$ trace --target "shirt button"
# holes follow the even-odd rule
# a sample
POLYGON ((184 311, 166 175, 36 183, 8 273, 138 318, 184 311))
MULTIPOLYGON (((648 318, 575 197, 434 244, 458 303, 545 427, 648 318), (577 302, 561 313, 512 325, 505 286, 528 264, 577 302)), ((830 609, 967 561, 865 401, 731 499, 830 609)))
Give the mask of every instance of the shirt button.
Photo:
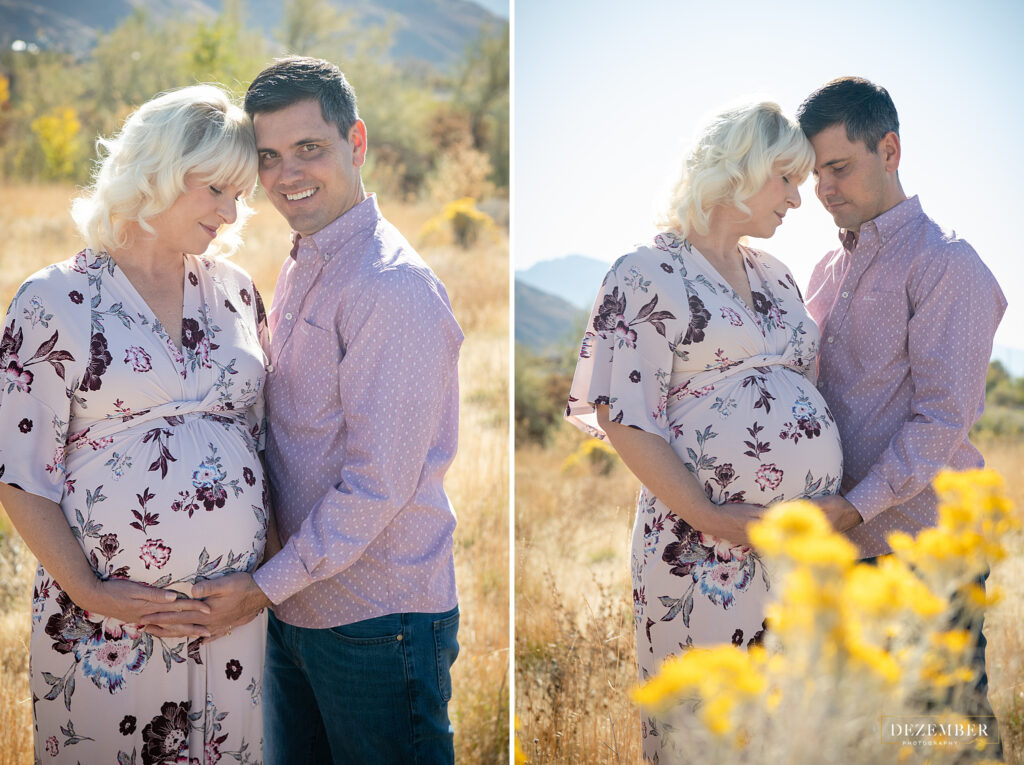
POLYGON ((272 364, 268 364, 266 368, 267 373, 272 373, 274 370, 274 365, 272 364))
POLYGON ((834 343, 834 336, 830 336, 827 338, 827 342, 830 344, 834 343))
POLYGON ((849 292, 847 291, 842 292, 842 298, 848 298, 849 296, 849 292))
POLYGON ((293 318, 293 314, 291 312, 287 312, 289 313, 286 313, 285 317, 287 320, 291 320, 293 318))

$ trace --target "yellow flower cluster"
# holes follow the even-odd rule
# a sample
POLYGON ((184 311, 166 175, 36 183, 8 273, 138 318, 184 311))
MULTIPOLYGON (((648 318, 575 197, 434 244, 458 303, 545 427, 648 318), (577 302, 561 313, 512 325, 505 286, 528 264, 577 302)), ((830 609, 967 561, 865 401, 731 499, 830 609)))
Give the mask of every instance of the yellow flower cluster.
MULTIPOLYGON (((777 505, 749 529, 750 539, 773 574, 773 585, 781 590, 768 610, 768 651, 727 646, 693 649, 666 661, 659 672, 634 692, 636 702, 666 715, 677 712, 677 730, 685 730, 689 747, 700 740, 706 754, 747 762, 747 741, 783 761, 807 761, 803 742, 787 736, 787 724, 813 724, 814 731, 830 730, 835 739, 822 745, 855 750, 861 755, 880 713, 922 713, 922 704, 950 698, 947 694, 972 681, 973 635, 951 622, 958 609, 991 605, 996 600, 973 582, 989 563, 1005 556, 1004 537, 1021 528, 1021 520, 1005 496, 1001 477, 991 470, 940 474, 934 483, 939 502, 939 524, 916 535, 894 534, 889 538, 895 554, 879 558, 876 565, 856 562, 857 548, 834 530, 814 503, 801 501, 777 505), (697 717, 680 715, 679 701, 697 699, 697 717)), ((921 753, 899 751, 901 761, 921 753)), ((878 750, 877 757, 897 755, 897 751, 878 750)))
POLYGON ((426 244, 435 244, 444 242, 446 232, 455 244, 464 249, 473 245, 484 232, 495 234, 496 227, 493 218, 476 208, 476 201, 471 197, 463 197, 444 205, 440 213, 427 221, 421 232, 421 241, 426 244))
POLYGON ((613 468, 617 461, 617 454, 612 446, 603 440, 590 438, 582 443, 580 447, 563 461, 561 468, 563 472, 579 472, 586 468, 602 475, 607 475, 613 468))
POLYGON ((669 659, 663 664, 656 676, 633 692, 633 699, 641 705, 654 708, 663 708, 674 703, 680 698, 696 696, 702 700, 700 715, 710 731, 717 735, 724 735, 734 730, 733 714, 741 697, 757 697, 766 690, 766 681, 760 669, 764 662, 764 651, 755 648, 749 652, 737 650, 732 645, 706 649, 695 649, 669 659))
POLYGON ((889 536, 889 542, 897 556, 913 566, 933 585, 948 589, 952 582, 961 582, 982 573, 990 563, 1000 560, 1006 555, 1000 540, 1006 535, 1021 528, 1021 520, 1006 497, 1004 483, 999 473, 989 470, 974 470, 957 473, 948 471, 940 474, 934 483, 939 500, 939 521, 936 527, 923 530, 915 539, 902 532, 889 536))

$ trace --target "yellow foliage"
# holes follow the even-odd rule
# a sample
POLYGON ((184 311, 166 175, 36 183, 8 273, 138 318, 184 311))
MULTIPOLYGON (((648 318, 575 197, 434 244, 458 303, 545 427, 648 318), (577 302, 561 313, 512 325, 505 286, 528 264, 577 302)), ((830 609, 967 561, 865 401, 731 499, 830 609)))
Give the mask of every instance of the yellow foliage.
POLYGON ((751 525, 749 532, 751 541, 760 552, 769 557, 780 557, 796 563, 819 567, 837 568, 843 570, 854 564, 857 552, 856 547, 843 537, 832 532, 831 526, 820 509, 811 502, 795 501, 776 506, 759 521, 751 525))
POLYGON ((583 442, 578 449, 562 462, 562 472, 577 472, 588 468, 601 475, 608 475, 614 467, 617 461, 617 454, 612 446, 605 441, 600 439, 591 438, 583 442))
MULTIPOLYGON (((951 622, 960 605, 981 609, 995 601, 973 582, 988 562, 1005 555, 1003 536, 1022 527, 1004 492, 1002 479, 991 470, 941 474, 934 482, 940 503, 939 524, 913 537, 902 533, 890 536, 895 555, 881 557, 876 564, 855 563, 856 549, 832 527, 813 502, 790 502, 770 509, 760 521, 750 526, 749 535, 782 590, 768 609, 768 651, 731 646, 691 649, 665 662, 658 673, 633 692, 638 704, 656 709, 692 747, 711 760, 732 757, 739 763, 756 760, 754 746, 799 763, 814 755, 801 741, 765 739, 785 735, 791 724, 802 724, 848 737, 821 743, 837 753, 845 746, 864 746, 865 737, 858 727, 833 725, 859 718, 868 719, 877 714, 881 703, 887 713, 916 714, 930 709, 922 704, 960 693, 974 680, 972 635, 951 622), (786 716, 790 723, 763 724, 770 714, 786 716)), ((935 747, 936 763, 957 755, 957 747, 935 747)), ((900 750, 901 762, 914 757, 913 751, 900 750)))
POLYGON ((423 245, 444 243, 446 235, 461 248, 466 249, 475 244, 483 233, 487 233, 494 239, 497 235, 495 223, 489 215, 477 209, 475 200, 471 197, 464 197, 445 204, 439 214, 428 220, 421 232, 420 238, 423 245))
POLYGON ((49 113, 34 119, 30 126, 39 141, 45 157, 47 172, 54 180, 72 177, 75 170, 75 164, 81 153, 81 145, 78 138, 81 127, 76 110, 70 107, 56 108, 49 113))
POLYGON ((757 651, 745 652, 730 645, 705 649, 694 649, 666 660, 657 674, 633 693, 634 700, 644 706, 657 709, 669 706, 676 700, 696 691, 703 702, 700 711, 701 718, 714 734, 724 736, 734 729, 732 715, 741 697, 757 697, 766 690, 766 681, 760 667, 764 654, 757 651))

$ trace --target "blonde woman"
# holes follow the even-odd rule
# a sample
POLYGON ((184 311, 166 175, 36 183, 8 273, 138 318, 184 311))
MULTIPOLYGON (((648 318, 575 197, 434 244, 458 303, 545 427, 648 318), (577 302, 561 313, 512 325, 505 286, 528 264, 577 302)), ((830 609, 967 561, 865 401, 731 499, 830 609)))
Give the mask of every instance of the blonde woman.
POLYGON ((130 116, 117 137, 99 142, 104 154, 93 187, 73 205, 73 215, 88 248, 29 277, 7 311, 0 357, 0 501, 40 563, 34 586, 30 651, 36 761, 74 763, 214 762, 228 756, 247 762, 261 761, 261 694, 265 617, 244 625, 161 627, 155 612, 209 612, 207 604, 186 597, 196 580, 254 568, 263 555, 268 529, 267 488, 261 465, 264 313, 251 278, 224 257, 235 248, 258 170, 250 119, 215 86, 195 86, 156 97, 130 116))
MULTIPOLYGON (((819 331, 807 313, 793 277, 780 260, 740 243, 743 237, 769 238, 800 199, 798 187, 813 167, 814 153, 803 133, 770 102, 724 112, 707 127, 687 159, 662 231, 648 244, 620 258, 610 270, 597 297, 571 389, 566 417, 598 438, 607 438, 642 485, 633 534, 631 562, 637 654, 641 681, 656 672, 664 658, 693 646, 730 643, 746 647, 760 640, 772 576, 747 542, 745 526, 766 505, 782 500, 836 493, 842 474, 842 456, 835 421, 813 383, 819 331)), ((645 716, 642 722, 643 752, 649 761, 677 761, 682 755, 663 751, 665 732, 656 718, 645 716)))

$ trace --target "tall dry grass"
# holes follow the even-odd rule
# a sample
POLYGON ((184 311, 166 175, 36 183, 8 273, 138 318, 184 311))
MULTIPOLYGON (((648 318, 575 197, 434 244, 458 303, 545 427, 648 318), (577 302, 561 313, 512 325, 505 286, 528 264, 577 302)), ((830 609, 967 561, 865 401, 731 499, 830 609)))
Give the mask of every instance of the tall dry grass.
MULTIPOLYGON (((447 286, 456 315, 466 335, 460 359, 461 412, 459 452, 445 483, 459 520, 455 538, 455 561, 462 617, 459 638, 462 650, 453 670, 454 696, 449 710, 456 730, 456 755, 458 763, 499 763, 508 761, 508 426, 508 239, 502 231, 468 252, 444 245, 419 250, 447 286)), ((34 563, 17 540, 5 532, 0 511, 0 576, 15 592, 8 602, 0 602, 0 765, 32 762, 31 706, 27 680, 30 590, 34 563)), ((81 248, 68 214, 73 188, 63 185, 39 186, 14 184, 0 188, 0 227, 9 237, 0 253, 0 301, 4 310, 24 277, 46 265, 69 257, 81 248)), ((251 273, 269 306, 279 268, 288 248, 288 226, 260 195, 254 202, 258 212, 248 226, 244 247, 234 258, 251 273)), ((381 198, 382 211, 416 246, 419 233, 438 208, 427 204, 395 204, 381 198)))
MULTIPOLYGON (((515 451, 516 609, 515 613, 516 707, 519 744, 531 763, 640 763, 639 716, 627 693, 636 682, 629 549, 638 482, 618 460, 608 475, 563 470, 563 462, 586 438, 565 426, 546 449, 532 445, 515 451)), ((986 616, 990 701, 1000 721, 1007 763, 1024 763, 1024 597, 1018 584, 1024 580, 1024 550, 1018 544, 1016 551, 993 570, 990 582, 1001 588, 1005 599, 986 616)), ((1006 477, 1010 496, 1018 508, 1024 508, 1024 444, 992 441, 980 444, 989 465, 1006 477)), ((806 731, 808 735, 820 736, 821 731, 806 731)))

